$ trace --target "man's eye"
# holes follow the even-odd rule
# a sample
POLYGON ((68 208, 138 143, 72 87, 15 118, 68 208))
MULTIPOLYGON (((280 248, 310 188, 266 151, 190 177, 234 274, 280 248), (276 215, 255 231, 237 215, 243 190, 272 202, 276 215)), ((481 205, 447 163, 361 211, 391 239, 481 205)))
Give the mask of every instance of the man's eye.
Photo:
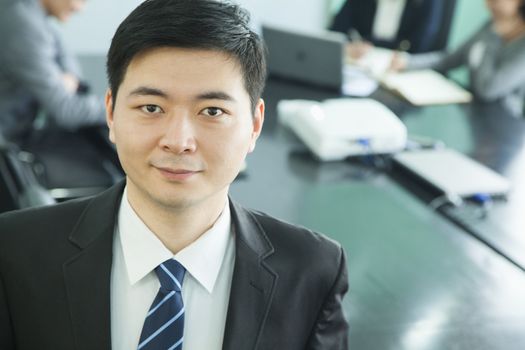
POLYGON ((141 110, 146 113, 151 114, 158 113, 162 113, 162 109, 159 106, 155 105, 145 105, 141 107, 141 110))
POLYGON ((216 117, 220 116, 225 113, 224 112, 223 110, 217 107, 210 107, 206 108, 201 112, 208 116, 212 117, 216 117))

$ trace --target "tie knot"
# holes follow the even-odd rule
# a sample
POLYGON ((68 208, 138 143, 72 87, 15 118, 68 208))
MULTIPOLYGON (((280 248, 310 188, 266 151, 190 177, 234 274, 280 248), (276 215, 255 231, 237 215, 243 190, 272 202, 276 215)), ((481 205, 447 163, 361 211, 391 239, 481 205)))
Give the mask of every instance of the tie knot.
POLYGON ((174 259, 169 259, 158 266, 155 270, 161 285, 161 289, 172 291, 176 291, 180 292, 182 288, 183 279, 186 271, 184 267, 178 262, 174 259))

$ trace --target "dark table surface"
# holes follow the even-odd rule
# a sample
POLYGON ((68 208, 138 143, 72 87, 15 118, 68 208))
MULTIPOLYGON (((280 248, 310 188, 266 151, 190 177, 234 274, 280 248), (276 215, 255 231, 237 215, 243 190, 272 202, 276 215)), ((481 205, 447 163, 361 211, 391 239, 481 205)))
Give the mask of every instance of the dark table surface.
POLYGON ((480 210, 479 205, 467 202, 459 207, 447 206, 442 208, 441 212, 472 235, 486 244, 525 271, 525 222, 521 216, 525 206, 525 118, 510 115, 500 105, 475 102, 463 105, 455 105, 435 106, 422 108, 408 107, 383 91, 376 97, 392 105, 407 127, 409 134, 428 137, 443 141, 447 147, 458 150, 499 173, 511 182, 511 190, 504 200, 493 200, 488 210, 480 210))
MULTIPOLYGON (((426 203, 383 171, 378 171, 354 162, 320 163, 312 157, 300 141, 277 123, 276 104, 279 99, 304 98, 319 100, 334 97, 338 94, 277 80, 270 80, 265 95, 267 108, 265 128, 254 153, 249 157, 247 173, 232 185, 231 192, 234 199, 249 207, 257 208, 288 221, 323 232, 341 243, 347 252, 350 281, 350 290, 344 304, 350 323, 350 344, 352 349, 525 349, 525 273, 484 242, 428 207, 426 203)), ((386 102, 399 114, 411 133, 444 140, 449 146, 467 154, 512 178, 519 178, 519 150, 523 136, 523 121, 493 112, 494 106, 470 105, 411 108, 395 97, 379 92, 375 97, 386 102)), ((486 219, 472 221, 473 228, 499 224, 497 216, 507 211, 511 215, 515 199, 513 194, 507 203, 496 204, 486 219)), ((509 228, 507 236, 498 231, 492 241, 505 247, 505 240, 515 236, 518 242, 522 225, 515 212, 514 223, 506 222, 509 228)), ((515 248, 519 256, 519 247, 509 247, 505 251, 509 253, 515 248)))
POLYGON ((464 153, 493 169, 510 180, 512 189, 505 201, 495 200, 485 215, 480 215, 479 209, 474 205, 442 208, 445 214, 481 240, 525 270, 525 223, 523 213, 525 209, 525 151, 523 144, 525 137, 525 120, 509 116, 503 109, 496 105, 469 104, 462 106, 448 106, 427 108, 406 113, 402 118, 410 132, 426 135, 443 140, 448 146, 464 153))

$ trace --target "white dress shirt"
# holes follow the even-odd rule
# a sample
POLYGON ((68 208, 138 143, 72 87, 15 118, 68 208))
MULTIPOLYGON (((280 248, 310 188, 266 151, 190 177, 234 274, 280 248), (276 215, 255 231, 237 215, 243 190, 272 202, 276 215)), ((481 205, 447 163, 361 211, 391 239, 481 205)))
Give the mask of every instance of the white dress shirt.
POLYGON ((154 270, 159 264, 173 257, 186 268, 182 291, 185 311, 183 350, 220 350, 222 346, 235 257, 235 244, 232 230, 229 206, 227 202, 220 216, 212 227, 195 241, 174 256, 150 230, 133 210, 127 199, 126 189, 120 206, 114 239, 112 272, 111 277, 111 333, 113 350, 130 350, 137 349, 145 317, 158 291, 160 284, 154 270))
POLYGON ((375 38, 381 40, 393 40, 397 35, 406 3, 406 0, 379 0, 377 6, 373 24, 372 35, 375 38))

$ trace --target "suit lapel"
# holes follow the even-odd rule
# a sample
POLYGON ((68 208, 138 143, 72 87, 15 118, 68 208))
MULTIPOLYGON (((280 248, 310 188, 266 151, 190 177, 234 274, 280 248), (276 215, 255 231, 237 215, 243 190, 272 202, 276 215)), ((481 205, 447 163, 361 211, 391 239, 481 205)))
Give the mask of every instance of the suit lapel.
POLYGON ((233 226, 236 239, 236 256, 227 317, 223 345, 223 350, 255 349, 264 325, 272 299, 278 276, 263 260, 273 252, 273 248, 262 228, 251 214, 230 200, 233 226))
POLYGON ((75 336, 76 349, 81 350, 96 349, 100 350, 111 349, 110 302, 110 280, 112 260, 112 248, 115 219, 123 188, 123 182, 93 199, 85 209, 70 236, 70 241, 80 248, 80 252, 64 264, 64 276, 71 319, 75 336))

